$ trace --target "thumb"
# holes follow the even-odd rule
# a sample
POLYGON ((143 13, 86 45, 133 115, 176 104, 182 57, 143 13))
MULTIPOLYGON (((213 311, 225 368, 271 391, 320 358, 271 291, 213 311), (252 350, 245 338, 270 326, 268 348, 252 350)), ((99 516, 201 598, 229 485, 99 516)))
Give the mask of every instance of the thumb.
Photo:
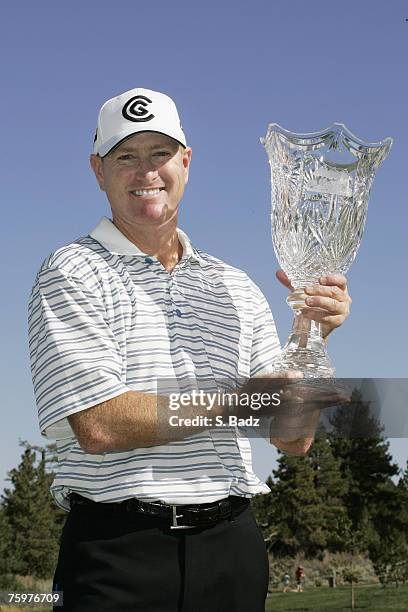
POLYGON ((291 284, 289 279, 286 274, 283 270, 279 270, 276 272, 276 276, 279 281, 286 287, 291 290, 293 290, 293 288, 291 284))

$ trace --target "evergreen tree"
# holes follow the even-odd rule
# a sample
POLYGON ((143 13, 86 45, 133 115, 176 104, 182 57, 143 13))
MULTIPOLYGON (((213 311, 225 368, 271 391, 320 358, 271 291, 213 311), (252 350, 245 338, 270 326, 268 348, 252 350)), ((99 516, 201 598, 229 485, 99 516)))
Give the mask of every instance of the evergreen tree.
POLYGON ((277 528, 272 524, 271 511, 272 501, 274 497, 274 489, 275 485, 271 476, 268 476, 265 482, 271 490, 272 493, 255 495, 252 499, 252 509, 257 521, 261 528, 266 546, 270 551, 278 532, 277 528))
POLYGON ((331 447, 336 458, 340 460, 342 473, 348 483, 348 490, 346 496, 346 502, 353 525, 357 527, 367 508, 374 511, 381 486, 392 483, 392 477, 398 473, 398 466, 392 462, 392 457, 388 451, 389 445, 381 435, 381 429, 378 423, 370 413, 369 402, 362 401, 361 394, 357 391, 353 391, 351 405, 337 410, 331 421, 333 429, 330 435, 331 447))
POLYGON ((324 546, 320 525, 320 501, 317 495, 314 484, 314 473, 308 457, 297 457, 286 455, 281 455, 278 460, 278 468, 273 473, 276 481, 271 502, 271 523, 277 528, 277 534, 271 550, 278 556, 294 556, 301 551, 308 552, 312 554, 324 546))
POLYGON ((404 550, 404 538, 403 533, 408 527, 404 526, 403 509, 404 502, 403 495, 392 479, 399 471, 389 452, 389 443, 383 438, 381 428, 370 410, 370 402, 364 402, 359 391, 353 391, 351 405, 338 409, 331 420, 333 431, 330 435, 331 444, 334 455, 341 461, 341 470, 348 487, 344 498, 352 528, 352 535, 346 533, 344 537, 346 543, 353 541, 353 552, 368 552, 375 566, 380 569, 388 562, 383 555, 389 556, 389 551, 404 550))
POLYGON ((330 552, 337 552, 346 550, 343 537, 344 532, 350 528, 350 522, 344 500, 347 491, 348 485, 341 472, 341 461, 334 456, 329 439, 325 436, 316 439, 309 453, 310 460, 315 473, 315 488, 318 497, 321 501, 321 528, 324 534, 325 548, 330 552))
POLYGON ((9 472, 9 479, 14 487, 10 489, 5 489, 3 496, 3 510, 5 519, 9 528, 9 540, 7 548, 7 556, 10 560, 13 572, 43 578, 51 576, 55 568, 57 557, 59 537, 65 513, 57 508, 49 492, 49 488, 53 478, 52 474, 46 472, 46 450, 33 447, 24 442, 21 444, 26 447, 23 453, 20 465, 9 472), (37 459, 36 450, 41 450, 41 460, 36 464, 37 459))
POLYGON ((345 440, 360 438, 378 438, 381 434, 381 427, 371 407, 371 401, 364 401, 361 393, 358 389, 354 389, 351 394, 350 402, 333 408, 329 420, 333 435, 338 438, 345 440))
POLYGON ((320 555, 323 550, 334 552, 345 550, 353 554, 368 552, 379 575, 395 581, 404 575, 408 576, 408 548, 408 464, 397 485, 392 480, 399 471, 389 452, 389 445, 382 435, 382 431, 367 402, 363 401, 361 394, 354 390, 351 403, 336 409, 330 419, 332 431, 326 435, 320 430, 312 447, 306 457, 294 457, 280 453, 277 468, 267 482, 271 490, 269 495, 256 496, 253 506, 269 549, 277 556, 292 556, 302 552, 308 557, 320 555))
POLYGON ((258 496, 255 502, 256 515, 264 530, 265 537, 271 551, 278 556, 293 555, 301 552, 310 557, 318 555, 326 549, 332 551, 343 550, 342 534, 348 525, 347 512, 342 502, 342 496, 347 488, 342 479, 338 460, 333 457, 330 445, 325 436, 316 438, 312 448, 306 456, 298 457, 281 454, 278 460, 278 468, 273 472, 274 480, 267 479, 272 492, 266 496, 258 496))
POLYGON ((401 528, 404 532, 408 542, 408 459, 405 470, 403 471, 401 476, 397 485, 401 501, 401 512, 400 514, 401 528))
POLYGON ((5 489, 4 494, 4 511, 12 532, 10 547, 13 552, 13 565, 16 573, 31 574, 32 570, 30 561, 32 538, 35 531, 34 509, 35 501, 35 481, 36 477, 35 462, 35 452, 26 449, 22 456, 22 460, 18 468, 12 469, 8 476, 15 490, 5 489))
POLYGON ((392 582, 397 586, 408 579, 408 461, 407 466, 400 478, 397 486, 393 488, 389 485, 379 501, 379 513, 377 520, 378 542, 371 546, 370 555, 373 560, 375 569, 381 580, 384 584, 392 582))
MULTIPOLYGON (((9 555, 10 546, 11 538, 11 528, 3 507, 0 505, 0 576, 6 574, 13 572, 12 560, 9 555)), ((0 586, 1 589, 1 583, 0 586)))
POLYGON ((404 471, 402 473, 399 480, 398 485, 398 486, 403 493, 404 494, 408 495, 408 461, 407 459, 406 467, 404 471))

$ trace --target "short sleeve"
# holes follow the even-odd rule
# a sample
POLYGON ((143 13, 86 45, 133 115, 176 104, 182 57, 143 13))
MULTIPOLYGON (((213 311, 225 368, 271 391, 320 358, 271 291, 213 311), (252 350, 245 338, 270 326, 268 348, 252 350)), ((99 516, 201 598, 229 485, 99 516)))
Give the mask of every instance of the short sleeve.
POLYGON ((41 434, 52 439, 75 437, 68 420, 68 416, 119 395, 129 390, 125 383, 125 372, 120 348, 107 321, 102 299, 87 287, 82 280, 68 274, 59 268, 45 267, 38 274, 30 296, 28 310, 30 363, 41 434))
MULTIPOLYGON (((251 353, 250 376, 254 376, 273 372, 273 361, 279 355, 281 350, 280 343, 271 311, 266 299, 259 288, 253 283, 254 299, 254 313, 253 332, 251 353)), ((246 435, 259 438, 264 438, 270 442, 270 425, 273 420, 274 416, 262 416, 258 427, 247 426, 242 428, 246 435)))
POLYGON ((251 362, 250 373, 251 377, 258 375, 263 372, 269 372, 273 371, 273 362, 280 353, 281 349, 280 343, 271 311, 266 299, 258 287, 256 287, 256 298, 251 355, 251 362))

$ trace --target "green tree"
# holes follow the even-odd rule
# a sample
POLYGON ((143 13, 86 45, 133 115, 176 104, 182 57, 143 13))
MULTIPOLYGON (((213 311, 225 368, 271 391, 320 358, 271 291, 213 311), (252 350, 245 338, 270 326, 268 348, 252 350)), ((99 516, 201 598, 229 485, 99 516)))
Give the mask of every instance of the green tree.
POLYGON ((12 533, 11 528, 3 507, 0 505, 0 589, 6 589, 14 585, 10 580, 14 570, 13 563, 13 559, 10 555, 10 548, 12 533))
POLYGON ((274 496, 274 489, 275 485, 271 476, 267 476, 266 483, 272 491, 268 494, 260 494, 255 496, 252 500, 252 509, 257 520, 262 530, 265 542, 267 546, 268 550, 270 550, 275 539, 278 533, 278 531, 272 523, 271 512, 272 500, 274 496))
POLYGON ((312 447, 306 457, 296 457, 280 454, 277 468, 267 482, 271 490, 269 495, 257 496, 254 501, 254 509, 270 551, 276 556, 293 556, 302 552, 308 557, 319 556, 325 549, 330 552, 347 551, 354 555, 368 553, 379 572, 385 567, 403 567, 408 531, 408 464, 397 485, 392 481, 399 471, 389 452, 389 444, 383 438, 381 429, 370 408, 370 403, 362 400, 361 392, 354 390, 351 403, 336 409, 330 419, 332 431, 327 435, 321 428, 312 447))
POLYGON ((401 476, 399 480, 398 485, 399 486, 408 494, 408 461, 407 459, 406 467, 401 476))
MULTIPOLYGON (((395 485, 392 478, 400 472, 389 451, 389 443, 382 437, 382 429, 370 409, 370 403, 363 401, 360 391, 353 391, 351 405, 337 410, 331 420, 333 428, 330 437, 333 453, 340 462, 341 471, 348 488, 343 498, 346 506, 353 533, 353 552, 363 552, 368 551, 371 559, 378 572, 384 572, 384 568, 396 557, 390 552, 398 549, 401 555, 404 549, 404 533, 407 529, 406 519, 404 524, 404 496, 402 488, 395 485)), ((344 541, 349 543, 352 539, 345 534, 344 541)))
POLYGON ((407 466, 400 478, 397 486, 393 488, 389 485, 379 500, 379 513, 377 517, 378 524, 377 528, 379 536, 377 543, 371 546, 370 553, 377 574, 384 585, 392 583, 397 587, 408 580, 408 461, 407 466))
POLYGON ((341 550, 343 545, 341 534, 348 522, 347 512, 342 503, 342 495, 346 488, 342 480, 338 461, 333 457, 329 443, 324 435, 315 440, 312 448, 306 456, 298 457, 280 454, 278 461, 278 468, 273 473, 274 478, 269 478, 267 482, 271 489, 271 494, 256 497, 254 506, 257 517, 264 531, 264 536, 272 552, 279 556, 293 556, 300 552, 309 557, 317 556, 327 549, 331 551, 341 550))
POLYGON ((408 540, 408 459, 407 461, 406 468, 402 473, 397 486, 401 501, 401 510, 399 516, 401 529, 405 536, 406 543, 408 540))
POLYGON ((331 552, 337 552, 346 550, 343 538, 344 531, 350 528, 350 522, 344 500, 348 487, 347 483, 342 474, 340 460, 334 456, 330 441, 326 434, 316 439, 309 453, 309 459, 315 473, 315 488, 318 497, 321 501, 320 505, 321 529, 324 534, 325 549, 331 552))
MULTIPOLYGON (((277 556, 293 556, 302 549, 305 541, 312 531, 317 519, 316 507, 318 502, 314 486, 314 475, 307 458, 281 455, 278 460, 278 469, 273 471, 274 478, 271 484, 271 492, 268 496, 268 508, 266 512, 266 532, 269 536, 273 533, 269 548, 277 556)), ((266 499, 262 501, 266 505, 266 499)), ((316 538, 320 538, 319 532, 316 538)), ((313 544, 317 543, 314 539, 313 544)))
POLYGON ((53 474, 46 471, 46 456, 47 450, 53 453, 53 446, 44 449, 31 446, 25 442, 20 443, 25 447, 19 466, 9 471, 9 479, 13 487, 4 489, 2 505, 5 521, 7 522, 9 537, 7 544, 6 556, 14 573, 44 578, 51 576, 56 564, 60 533, 65 513, 57 508, 49 492, 49 488, 53 478, 53 474), (37 459, 38 450, 41 454, 41 459, 37 459))

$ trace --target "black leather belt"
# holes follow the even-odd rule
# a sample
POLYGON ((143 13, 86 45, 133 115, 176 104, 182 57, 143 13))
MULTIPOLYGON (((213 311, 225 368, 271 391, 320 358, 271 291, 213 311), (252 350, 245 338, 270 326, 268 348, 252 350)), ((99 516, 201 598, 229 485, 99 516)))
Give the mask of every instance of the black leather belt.
POLYGON ((70 493, 70 505, 71 509, 75 506, 86 506, 97 511, 106 509, 123 511, 136 512, 151 517, 169 520, 171 529, 185 529, 197 527, 214 525, 223 520, 232 519, 245 510, 250 504, 250 499, 236 496, 230 496, 226 498, 212 503, 192 505, 169 505, 158 502, 146 502, 133 498, 120 502, 95 502, 76 493, 70 493))

